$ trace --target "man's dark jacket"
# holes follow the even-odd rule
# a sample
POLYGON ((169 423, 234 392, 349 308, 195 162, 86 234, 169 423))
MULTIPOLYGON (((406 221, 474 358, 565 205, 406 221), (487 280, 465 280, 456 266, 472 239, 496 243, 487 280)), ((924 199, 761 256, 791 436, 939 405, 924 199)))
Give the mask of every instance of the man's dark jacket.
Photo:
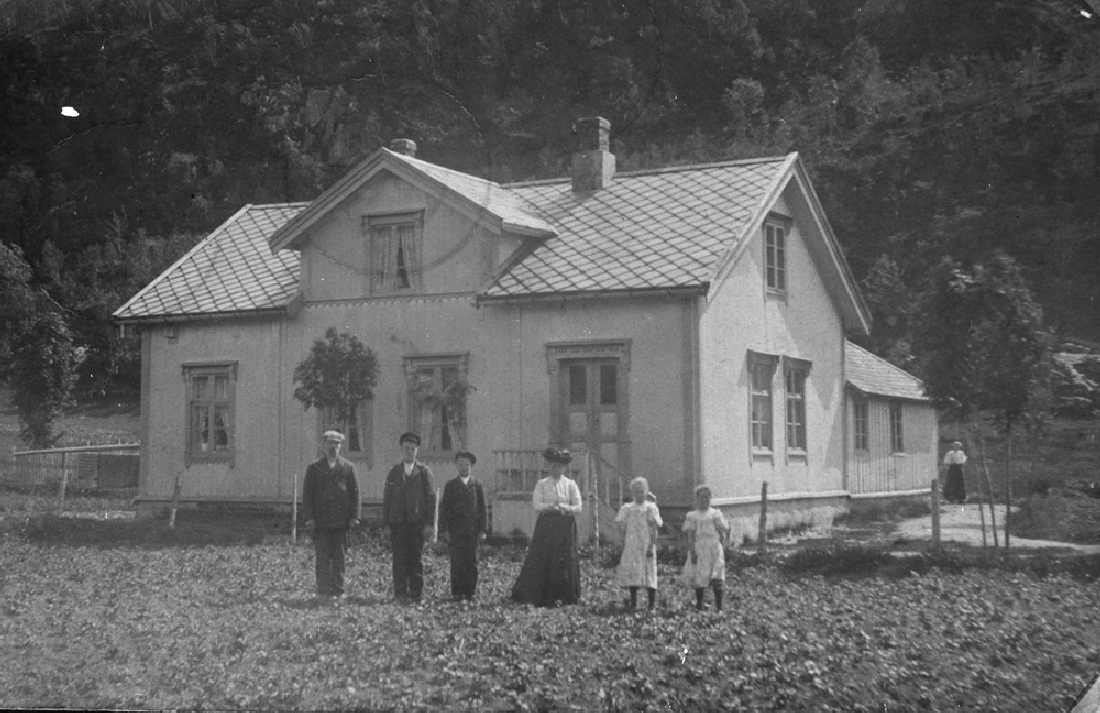
POLYGON ((327 460, 323 457, 307 467, 303 489, 303 515, 306 520, 313 520, 317 528, 347 528, 352 520, 359 520, 361 508, 358 484, 354 465, 340 456, 330 470, 327 460))
POLYGON ((388 473, 384 487, 383 506, 383 522, 389 525, 398 524, 413 524, 426 525, 432 523, 434 516, 434 494, 430 470, 423 463, 416 462, 408 478, 404 473, 404 463, 398 463, 388 473))
POLYGON ((461 479, 456 477, 446 483, 440 507, 440 530, 450 533, 454 537, 471 536, 476 537, 479 533, 487 531, 487 510, 483 488, 477 480, 471 477, 468 485, 462 483, 461 479))

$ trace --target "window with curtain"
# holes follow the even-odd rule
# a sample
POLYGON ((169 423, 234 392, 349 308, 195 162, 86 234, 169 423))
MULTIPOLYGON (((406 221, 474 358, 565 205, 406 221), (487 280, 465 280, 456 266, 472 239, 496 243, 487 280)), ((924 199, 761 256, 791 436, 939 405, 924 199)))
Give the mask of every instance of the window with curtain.
POLYGON ((370 252, 371 268, 371 293, 388 293, 414 290, 420 286, 421 264, 420 259, 421 213, 395 214, 368 216, 365 221, 370 252))
POLYGON ((408 375, 409 428, 422 436, 421 454, 448 455, 464 447, 466 435, 466 394, 469 388, 466 378, 466 355, 444 355, 428 357, 406 357, 406 371, 408 375))
POLYGON ((185 431, 185 457, 187 465, 196 461, 233 462, 235 442, 234 413, 236 370, 236 363, 217 363, 211 364, 184 365, 188 418, 185 431))

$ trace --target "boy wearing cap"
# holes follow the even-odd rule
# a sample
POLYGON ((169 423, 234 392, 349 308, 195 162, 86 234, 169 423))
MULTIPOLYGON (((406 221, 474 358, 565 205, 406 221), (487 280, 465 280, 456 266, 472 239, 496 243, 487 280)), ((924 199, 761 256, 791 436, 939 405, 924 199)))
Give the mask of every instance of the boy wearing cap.
POLYGON ((479 539, 484 537, 487 530, 487 510, 482 485, 471 476, 471 467, 477 463, 475 455, 466 451, 460 451, 454 455, 458 475, 445 485, 440 507, 440 530, 447 533, 450 564, 451 595, 457 599, 471 599, 475 595, 478 578, 477 552, 479 539))
POLYGON ((344 570, 349 528, 356 526, 359 522, 361 506, 355 466, 338 454, 345 437, 337 431, 324 432, 322 439, 323 456, 307 468, 303 488, 303 510, 307 528, 312 528, 315 548, 315 565, 317 593, 322 596, 341 596, 344 592, 344 570))
POLYGON ((416 460, 421 440, 418 434, 406 431, 399 439, 403 460, 389 470, 384 487, 383 504, 383 521, 390 528, 392 551, 394 597, 399 600, 420 601, 423 588, 422 552, 426 527, 430 526, 434 513, 434 493, 430 468, 416 460))

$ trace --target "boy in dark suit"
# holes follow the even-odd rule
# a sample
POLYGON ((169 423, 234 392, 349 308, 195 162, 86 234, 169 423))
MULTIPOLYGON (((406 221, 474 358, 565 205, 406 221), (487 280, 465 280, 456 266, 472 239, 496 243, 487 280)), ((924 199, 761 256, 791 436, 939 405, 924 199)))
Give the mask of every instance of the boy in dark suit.
POLYGON ((361 506, 355 467, 338 453, 344 440, 343 434, 330 430, 323 434, 322 444, 323 456, 307 468, 303 486, 303 510, 307 528, 313 529, 317 594, 323 596, 340 596, 344 594, 344 581, 345 561, 349 529, 359 524, 361 506))
POLYGON ((450 559, 451 594, 457 599, 471 599, 475 595, 478 577, 477 559, 478 541, 484 538, 487 530, 487 510, 482 485, 471 476, 471 467, 476 464, 476 458, 471 452, 461 451, 454 456, 458 475, 446 484, 440 505, 440 529, 447 533, 450 559))
POLYGON ((385 482, 383 501, 383 521, 390 528, 393 563, 393 582, 395 599, 419 602, 423 588, 423 574, 422 553, 426 528, 431 526, 434 514, 434 495, 431 470, 416 459, 421 440, 418 434, 406 431, 399 439, 402 452, 402 461, 390 469, 385 482))

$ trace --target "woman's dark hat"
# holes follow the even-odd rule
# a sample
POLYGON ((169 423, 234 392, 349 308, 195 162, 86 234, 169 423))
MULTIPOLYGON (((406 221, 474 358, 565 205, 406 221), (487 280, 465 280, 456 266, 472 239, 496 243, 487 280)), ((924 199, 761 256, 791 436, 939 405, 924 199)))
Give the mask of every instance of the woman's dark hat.
POLYGON ((459 451, 455 453, 454 459, 456 460, 463 457, 469 460, 471 465, 476 465, 477 460, 474 454, 470 452, 466 451, 459 451))
POLYGON ((549 462, 565 464, 569 464, 572 460, 572 454, 566 449, 562 449, 551 447, 549 447, 543 451, 543 458, 549 462))
POLYGON ((416 433, 412 432, 405 432, 400 436, 399 441, 399 445, 400 445, 407 441, 411 442, 417 446, 421 446, 421 440, 420 436, 416 433))

